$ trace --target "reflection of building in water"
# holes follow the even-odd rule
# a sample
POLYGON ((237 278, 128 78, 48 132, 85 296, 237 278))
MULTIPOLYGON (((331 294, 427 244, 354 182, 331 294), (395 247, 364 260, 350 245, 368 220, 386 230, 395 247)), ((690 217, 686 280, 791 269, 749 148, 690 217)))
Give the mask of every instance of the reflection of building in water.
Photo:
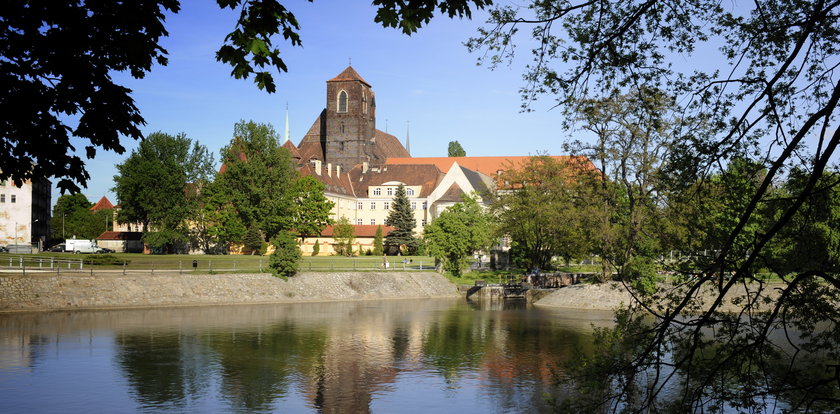
POLYGON ((375 394, 388 391, 391 384, 396 384, 398 374, 410 371, 415 364, 410 362, 421 360, 424 329, 429 323, 429 319, 416 317, 406 319, 403 312, 384 312, 380 309, 369 310, 364 308, 365 304, 353 304, 348 311, 348 318, 352 323, 330 325, 327 336, 327 342, 320 365, 314 369, 306 381, 303 392, 319 412, 330 413, 336 412, 359 413, 369 412, 375 394))

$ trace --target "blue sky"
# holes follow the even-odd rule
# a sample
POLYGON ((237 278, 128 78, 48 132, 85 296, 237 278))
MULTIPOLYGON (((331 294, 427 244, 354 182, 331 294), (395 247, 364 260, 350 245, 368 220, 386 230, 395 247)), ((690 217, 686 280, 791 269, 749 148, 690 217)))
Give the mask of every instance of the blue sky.
MULTIPOLYGON (((469 53, 463 44, 486 19, 484 12, 476 12, 471 21, 439 17, 411 37, 374 23, 375 8, 360 2, 321 0, 314 3, 299 1, 284 2, 297 16, 301 25, 303 47, 279 46, 290 72, 274 76, 278 86, 274 95, 258 90, 252 81, 231 79, 229 67, 215 61, 215 52, 233 27, 236 16, 233 12, 220 10, 214 2, 186 0, 180 13, 168 17, 166 25, 171 34, 161 42, 169 53, 169 65, 156 67, 142 80, 118 73, 115 78, 133 90, 133 96, 147 123, 142 132, 186 133, 191 139, 200 141, 218 156, 219 150, 231 140, 234 123, 242 119, 272 124, 280 134, 284 128, 285 107, 288 102, 292 141, 297 144, 325 105, 325 81, 340 73, 352 58, 352 66, 372 85, 377 96, 377 128, 392 133, 404 142, 409 121, 412 156, 446 156, 448 141, 459 140, 469 156, 522 155, 541 153, 561 154, 563 139, 569 135, 559 128, 561 112, 549 110, 552 103, 549 98, 537 103, 529 113, 520 113, 521 66, 501 67, 493 71, 476 65, 477 55, 469 53)), ((100 151, 96 158, 86 162, 92 177, 84 193, 93 203, 105 194, 113 202, 117 202, 112 190, 115 164, 122 162, 138 143, 125 140, 128 151, 122 155, 100 151)), ((60 194, 55 190, 53 204, 60 194)))

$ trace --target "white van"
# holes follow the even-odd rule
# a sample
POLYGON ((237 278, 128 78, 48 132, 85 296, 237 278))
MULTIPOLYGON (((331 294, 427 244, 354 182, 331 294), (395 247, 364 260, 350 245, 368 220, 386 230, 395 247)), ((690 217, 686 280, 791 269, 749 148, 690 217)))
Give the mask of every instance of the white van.
POLYGON ((94 240, 76 239, 67 239, 65 242, 65 251, 75 253, 98 253, 100 249, 94 240))

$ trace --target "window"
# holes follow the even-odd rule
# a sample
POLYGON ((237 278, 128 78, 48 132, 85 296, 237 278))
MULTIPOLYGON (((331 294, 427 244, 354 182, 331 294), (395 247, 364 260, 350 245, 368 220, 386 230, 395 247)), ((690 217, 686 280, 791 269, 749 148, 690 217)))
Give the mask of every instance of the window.
POLYGON ((384 202, 383 205, 383 209, 388 210, 390 209, 390 203, 388 202, 384 202))
POLYGON ((363 224, 363 220, 361 219, 357 219, 357 225, 361 225, 363 224))
POLYGON ((375 219, 371 219, 370 222, 371 225, 375 225, 376 224, 376 220, 375 219))
POLYGON ((426 221, 427 223, 426 219, 422 219, 421 224, 422 227, 425 227, 426 225, 426 221))
POLYGON ((5 194, 0 194, 0 203, 4 203, 6 202, 5 198, 6 198, 5 194))
POLYGON ((363 91, 362 102, 363 115, 367 113, 367 100, 366 95, 363 91))
POLYGON ((422 209, 425 210, 427 209, 427 203, 425 200, 422 204, 422 209))
POLYGON ((378 188, 374 188, 373 193, 373 195, 381 195, 381 188, 377 187, 378 188))
MULTIPOLYGON (((339 144, 339 151, 343 152, 345 150, 344 143, 345 145, 344 141, 340 141, 339 144)), ((343 127, 342 128, 343 130, 343 127)))
POLYGON ((393 194, 393 189, 394 188, 391 187, 387 188, 387 194, 388 196, 392 196, 393 194))
POLYGON ((371 202, 370 207, 371 210, 375 210, 376 208, 376 204, 375 202, 371 202))
POLYGON ((348 104, 348 96, 346 92, 342 90, 342 91, 339 92, 338 99, 338 107, 337 112, 347 112, 348 104))
POLYGON ((413 201, 411 203, 411 208, 412 210, 416 210, 417 206, 417 203, 413 201))
POLYGON ((413 196, 414 194, 414 190, 411 188, 407 188, 406 191, 407 196, 413 196))
POLYGON ((16 195, 12 194, 14 195, 11 195, 11 197, 10 202, 12 203, 16 203, 16 195))
POLYGON ((363 210, 363 202, 357 202, 357 209, 359 210, 363 210))

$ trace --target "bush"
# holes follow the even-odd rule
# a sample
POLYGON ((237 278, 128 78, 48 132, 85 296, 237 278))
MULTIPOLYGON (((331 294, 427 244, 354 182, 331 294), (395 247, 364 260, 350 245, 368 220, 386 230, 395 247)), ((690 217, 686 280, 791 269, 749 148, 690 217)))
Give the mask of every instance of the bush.
POLYGON ((126 264, 130 264, 130 260, 123 260, 112 254, 92 254, 84 258, 84 262, 88 264, 97 265, 121 265, 125 262, 126 264))
POLYGON ((270 257, 269 266, 275 276, 286 278, 287 277, 293 276, 297 273, 299 262, 302 256, 299 248, 297 244, 295 235, 287 231, 282 231, 273 239, 272 243, 275 247, 275 250, 270 257))
POLYGON ((656 265, 652 259, 648 257, 637 257, 632 258, 625 268, 623 276, 626 280, 630 281, 633 287, 641 293, 645 295, 649 295, 655 293, 657 288, 656 284, 658 277, 656 271, 656 265))
POLYGON ((313 247, 313 252, 312 250, 311 256, 318 256, 320 252, 320 241, 316 241, 316 242, 313 247))

